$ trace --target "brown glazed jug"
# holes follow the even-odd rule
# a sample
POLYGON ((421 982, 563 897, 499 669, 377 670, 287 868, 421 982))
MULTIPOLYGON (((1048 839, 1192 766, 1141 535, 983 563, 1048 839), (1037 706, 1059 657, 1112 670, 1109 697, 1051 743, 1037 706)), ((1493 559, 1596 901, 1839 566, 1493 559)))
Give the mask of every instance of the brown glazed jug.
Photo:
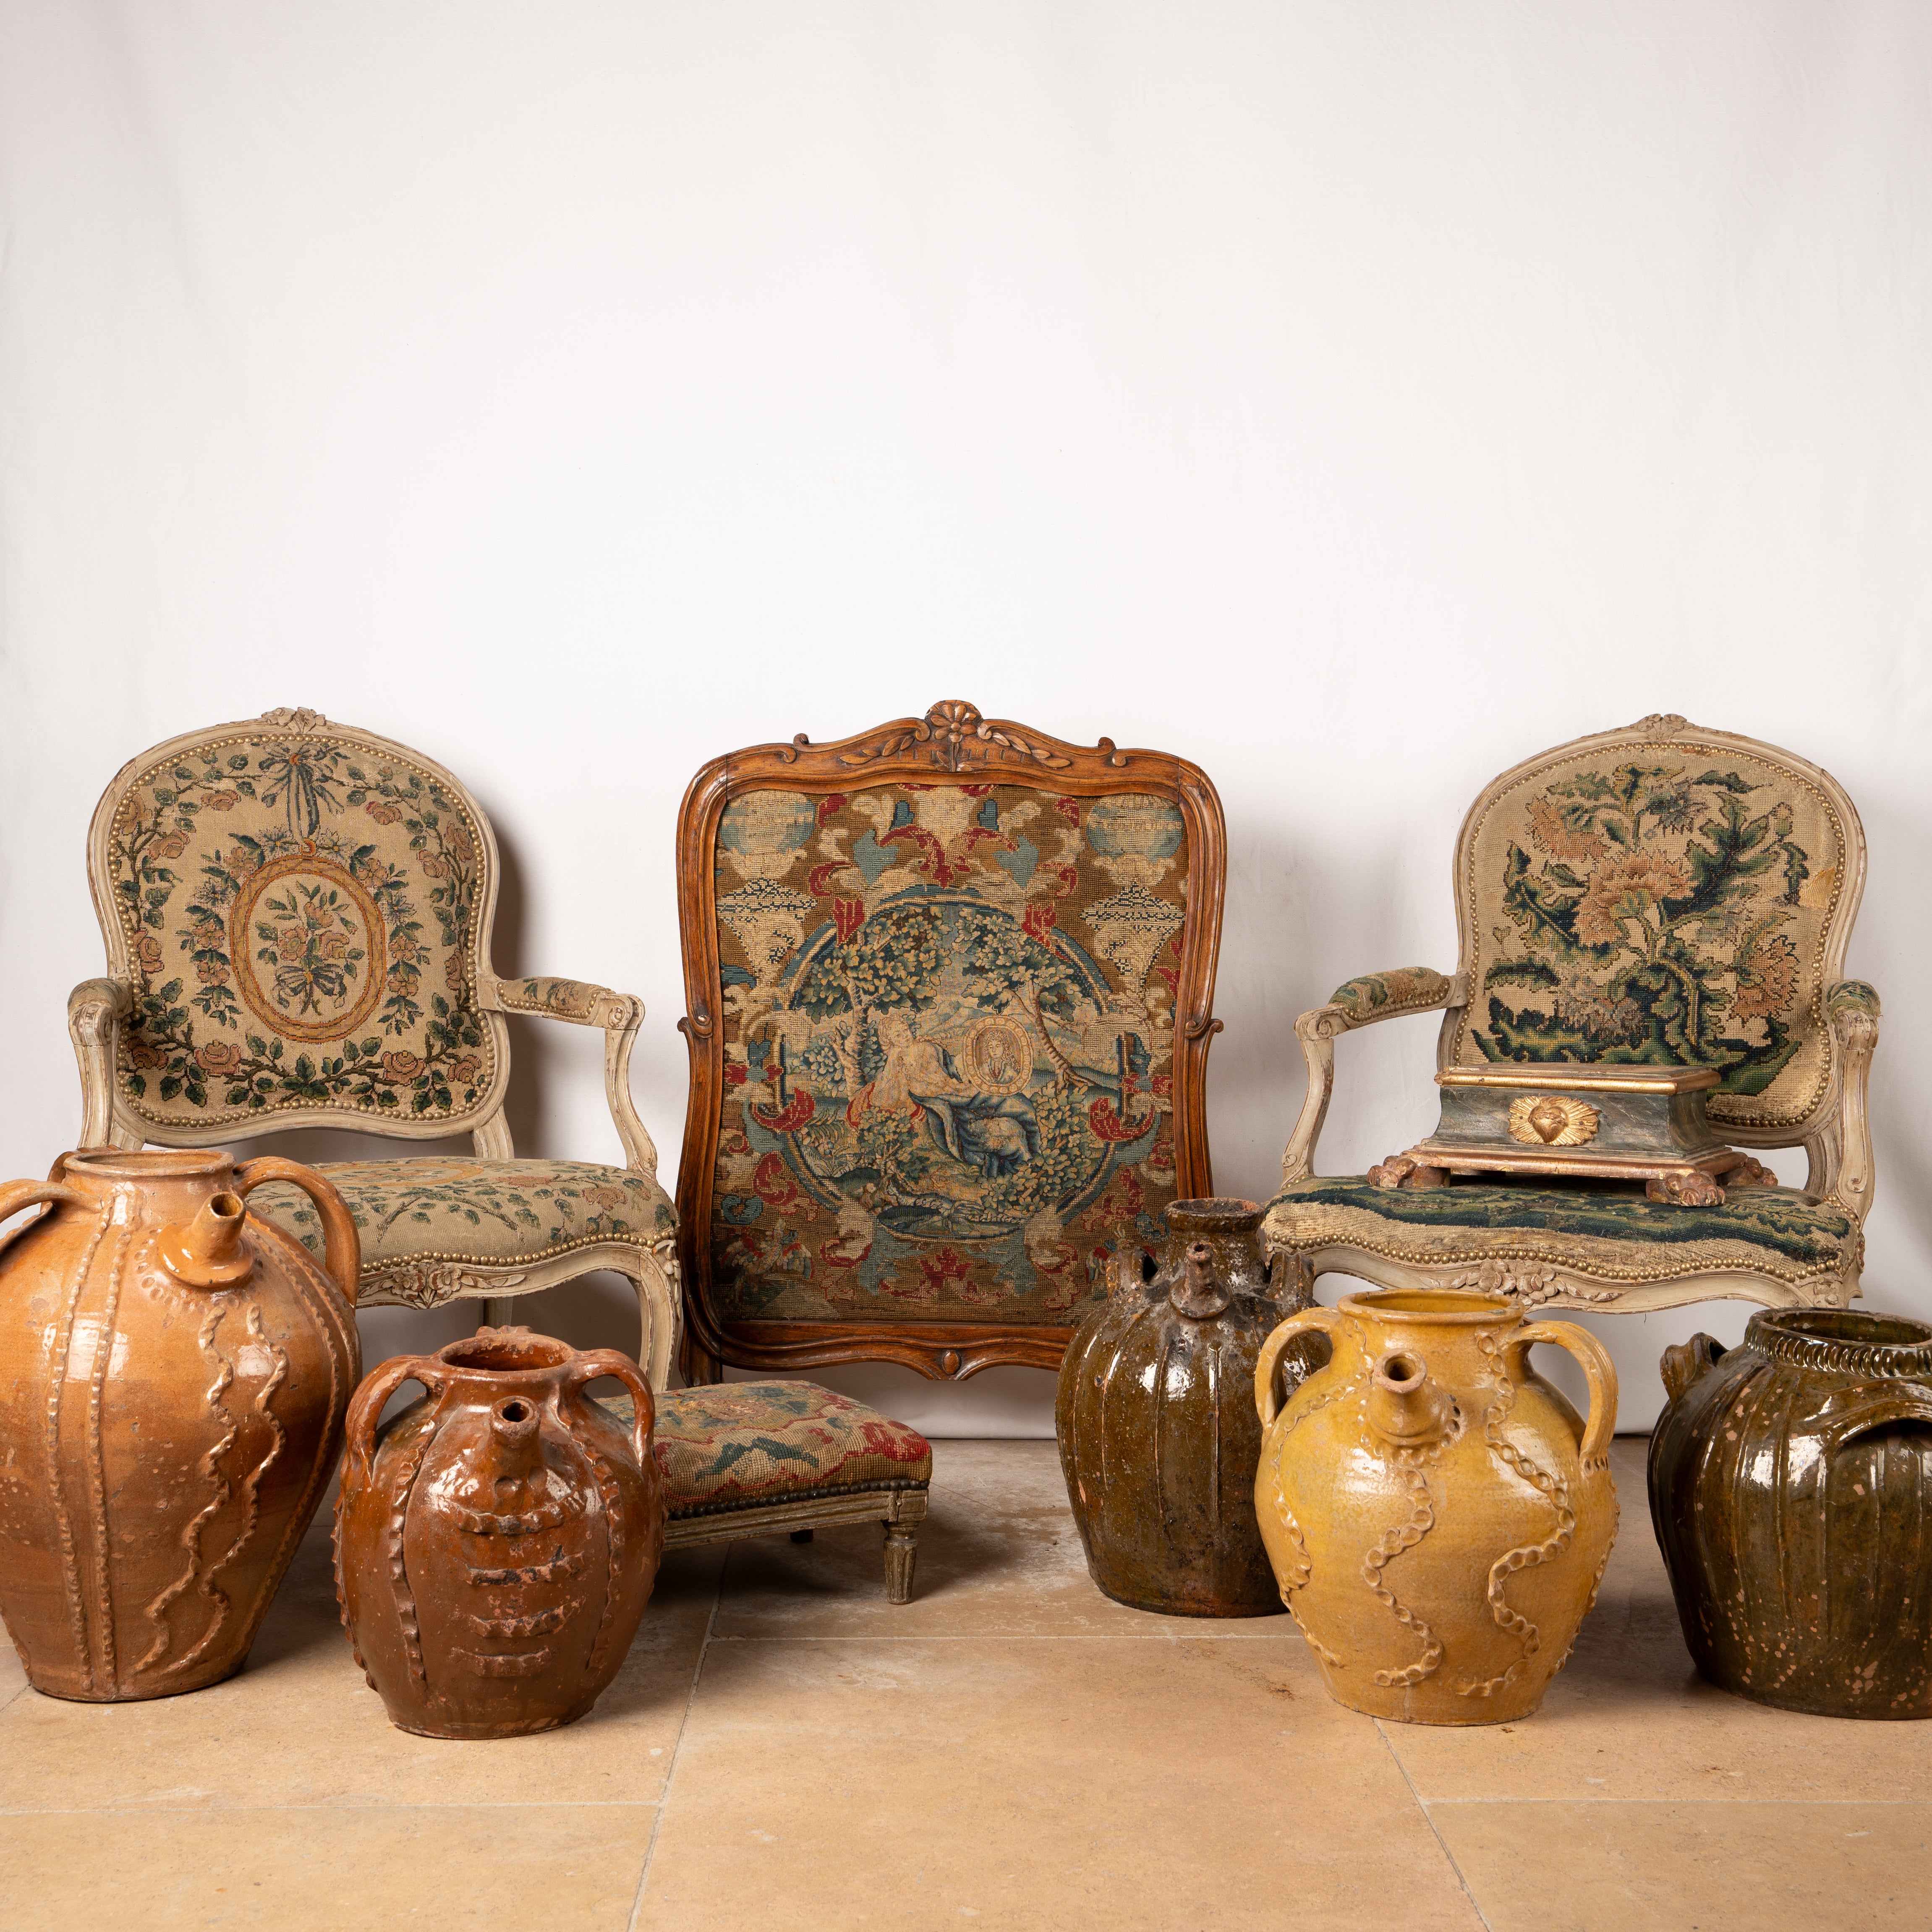
POLYGON ((22 1180, 0 1189, 0 1219, 41 1202, 48 1210, 0 1242, 0 1607, 34 1687, 60 1698, 107 1702, 168 1695, 208 1686, 240 1668, 286 1568, 323 1495, 340 1451, 344 1412, 361 1372, 354 1305, 360 1256, 354 1222, 337 1191, 312 1169, 274 1157, 237 1166, 226 1152, 101 1150, 62 1155, 47 1184, 22 1180), (292 1181, 315 1202, 326 1235, 326 1272, 290 1237, 245 1210, 248 1192, 269 1180, 292 1181))
POLYGON ((1254 1491, 1257 1516, 1286 1600, 1319 1660, 1329 1692, 1344 1705, 1380 1718, 1442 1724, 1490 1724, 1534 1712, 1593 1604, 1614 1538, 1618 1507, 1606 1456, 1616 1413, 1615 1370, 1600 1342, 1567 1322, 1528 1323, 1510 1298, 1458 1290, 1378 1290, 1292 1316, 1268 1339, 1257 1367, 1255 1396, 1266 1433, 1254 1491), (1587 1428, 1565 1399, 1528 1366, 1530 1346, 1552 1342, 1575 1355, 1586 1374, 1592 1405, 1587 1428), (1274 1368, 1280 1353, 1312 1328, 1327 1329, 1334 1342, 1332 1360, 1282 1404, 1274 1368))
POLYGON ((1786 1709, 1848 1718, 1892 1719, 1932 1718, 1932 1325, 1907 1318, 1821 1309, 1756 1313, 1739 1347, 1725 1351, 1706 1334, 1664 1352, 1661 1371, 1671 1401, 1651 1437, 1649 1502, 1687 1645, 1702 1675, 1736 1695, 1786 1709))
MULTIPOLYGON (((1262 1435, 1252 1404, 1253 1372, 1262 1344, 1284 1313, 1307 1304, 1310 1286, 1306 1268, 1287 1256, 1265 1256, 1258 1234, 1264 1209, 1239 1198, 1175 1201, 1165 1211, 1171 1235, 1157 1270, 1152 1258, 1129 1249, 1108 1298, 1089 1311, 1063 1356, 1056 1402, 1057 1436, 1069 1495, 1095 1584, 1107 1595, 1136 1608, 1180 1615, 1232 1617, 1277 1612, 1282 1606, 1251 1503, 1262 1435)), ((1292 1349, 1283 1358, 1281 1372, 1292 1384, 1310 1364, 1292 1349)), ((1318 1361, 1324 1344, 1312 1335, 1306 1345, 1318 1361)))
POLYGON ((397 1357, 373 1372, 352 1404, 335 1532, 338 1594, 355 1656, 398 1728, 430 1737, 501 1738, 552 1730, 586 1714, 621 1666, 651 1592, 663 1550, 664 1515, 661 1478, 651 1448, 653 1398, 634 1361, 612 1350, 581 1353, 523 1328, 486 1328, 428 1357, 397 1357), (604 1376, 624 1382, 634 1401, 629 1434, 583 1390, 604 1376), (388 1397, 412 1379, 428 1393, 376 1431, 388 1397))

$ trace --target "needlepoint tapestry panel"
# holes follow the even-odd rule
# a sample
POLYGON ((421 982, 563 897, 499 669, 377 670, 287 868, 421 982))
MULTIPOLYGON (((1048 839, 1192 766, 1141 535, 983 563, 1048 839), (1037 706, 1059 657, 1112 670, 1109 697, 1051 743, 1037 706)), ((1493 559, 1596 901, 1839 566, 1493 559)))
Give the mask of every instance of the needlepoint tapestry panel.
POLYGON ((722 815, 715 872, 725 1079, 710 1234, 717 1308, 725 1320, 993 1320, 1064 1327, 1102 1282, 1122 1230, 1141 1243, 1160 1240, 1175 1180, 1172 1122, 1174 1012, 1186 916, 1186 830, 1174 803, 1148 794, 1076 798, 1018 784, 902 783, 818 796, 772 790, 740 796, 722 815))
POLYGON ((1822 1005, 1832 920, 1843 886, 1846 831, 1834 800, 1802 771, 1750 754, 1736 743, 1672 740, 1561 754, 1523 774, 1486 800, 1466 840, 1463 890, 1474 944, 1473 996, 1455 1044, 1458 1061, 1595 1061, 1714 1066, 1723 1077, 1710 1106, 1714 1118, 1742 1125, 1776 1126, 1803 1120, 1823 1092, 1830 1073, 1822 1005))
POLYGON ((107 831, 106 880, 124 940, 134 1000, 117 1070, 123 1104, 136 1118, 162 1129, 262 1120, 281 1111, 334 1108, 366 1118, 431 1120, 472 1112, 488 1096, 495 1070, 490 1033, 477 1022, 469 962, 474 957, 488 839, 465 802, 436 773, 344 736, 280 734, 265 725, 180 748, 126 781, 107 831))

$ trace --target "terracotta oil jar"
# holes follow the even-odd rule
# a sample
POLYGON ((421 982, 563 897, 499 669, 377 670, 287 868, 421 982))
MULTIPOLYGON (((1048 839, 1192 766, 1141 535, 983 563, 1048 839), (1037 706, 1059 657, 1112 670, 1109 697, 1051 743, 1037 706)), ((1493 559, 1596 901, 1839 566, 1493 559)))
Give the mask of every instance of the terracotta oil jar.
MULTIPOLYGON (((1130 1250, 1108 1299, 1089 1312, 1063 1356, 1056 1405, 1057 1436, 1069 1493, 1094 1582, 1106 1595, 1137 1608, 1186 1616, 1243 1616, 1278 1612, 1282 1606, 1250 1501, 1262 1436, 1251 1394, 1260 1346, 1286 1312, 1307 1304, 1310 1286, 1305 1267, 1282 1255, 1269 1264, 1258 1236, 1264 1209, 1246 1199, 1209 1199, 1174 1202, 1165 1213, 1171 1234, 1161 1263, 1130 1250)), ((1306 1372, 1310 1360, 1292 1348, 1282 1357, 1280 1372, 1292 1387, 1306 1372)), ((1306 1354, 1316 1361, 1326 1352, 1322 1337, 1309 1336, 1306 1354)))
POLYGON ((20 1180, 0 1190, 0 1216, 42 1202, 48 1210, 0 1243, 0 1609, 34 1688, 52 1696, 95 1702, 144 1699, 202 1688, 238 1670, 337 1463, 346 1408, 361 1372, 353 1306, 359 1261, 356 1229, 338 1193, 313 1170, 276 1158, 237 1166, 224 1151, 66 1154, 46 1184, 20 1180), (268 1180, 292 1181, 316 1202, 326 1238, 327 1272, 289 1236, 246 1210, 245 1196, 268 1180))
POLYGON ((1286 1600, 1319 1659, 1328 1690, 1342 1704, 1379 1718, 1443 1724, 1490 1724, 1534 1712, 1594 1601, 1616 1530, 1617 1506, 1606 1456, 1615 1424, 1616 1378, 1607 1353, 1589 1332, 1566 1322, 1528 1323, 1510 1298, 1456 1290, 1376 1290, 1294 1316, 1268 1339, 1256 1370, 1256 1399, 1265 1434, 1255 1488, 1256 1515, 1286 1600), (1582 1366, 1591 1392, 1588 1424, 1528 1365, 1528 1348, 1539 1342, 1565 1348, 1582 1366), (1282 1404, 1274 1371, 1278 1356, 1312 1328, 1332 1336, 1333 1358, 1282 1404))
POLYGON ((1741 1346, 1726 1351, 1704 1334, 1665 1352, 1661 1370, 1671 1401, 1652 1436, 1648 1471, 1651 1510, 1688 1648, 1702 1675, 1736 1695, 1787 1709, 1849 1718, 1894 1719, 1932 1718, 1932 1325, 1906 1318, 1822 1309, 1756 1313, 1741 1346))
POLYGON ((399 1729, 440 1738, 501 1738, 552 1730, 584 1716, 618 1672, 648 1600, 664 1549, 662 1482, 650 1447, 654 1407, 647 1382, 631 1358, 609 1350, 582 1353, 521 1328, 486 1328, 428 1357, 394 1358, 371 1374, 352 1405, 335 1534, 338 1594, 355 1655, 399 1729), (604 1376, 622 1380, 634 1398, 629 1432, 583 1391, 604 1376), (403 1384, 413 1379, 428 1393, 377 1431, 383 1405, 403 1384))

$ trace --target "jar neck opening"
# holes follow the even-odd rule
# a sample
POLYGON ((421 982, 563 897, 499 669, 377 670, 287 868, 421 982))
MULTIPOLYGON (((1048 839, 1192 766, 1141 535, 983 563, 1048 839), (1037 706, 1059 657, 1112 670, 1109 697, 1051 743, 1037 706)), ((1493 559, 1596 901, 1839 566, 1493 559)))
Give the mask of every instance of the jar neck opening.
POLYGON ((1932 1325, 1908 1317, 1874 1315, 1840 1310, 1764 1311, 1754 1316, 1747 1329, 1744 1345, 1776 1360, 1806 1370, 1900 1379, 1932 1380, 1932 1325))
POLYGON ((1242 1197, 1202 1197, 1169 1202, 1164 1214, 1169 1229, 1176 1234, 1190 1236, 1250 1234, 1258 1230, 1267 1210, 1262 1204, 1242 1197))

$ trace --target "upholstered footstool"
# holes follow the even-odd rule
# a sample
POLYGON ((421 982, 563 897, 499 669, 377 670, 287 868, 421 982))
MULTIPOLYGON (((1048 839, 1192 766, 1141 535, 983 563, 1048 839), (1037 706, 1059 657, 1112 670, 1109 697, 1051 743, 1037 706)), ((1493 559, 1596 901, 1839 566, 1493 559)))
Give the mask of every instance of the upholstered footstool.
MULTIPOLYGON (((788 1532, 795 1541, 808 1541, 817 1527, 876 1520, 884 1525, 886 1592, 892 1604, 909 1601, 915 1564, 917 1525, 927 1513, 932 1468, 931 1444, 916 1431, 861 1404, 808 1382, 766 1381, 723 1384, 662 1393, 656 1398, 655 1452, 666 1483, 667 1549, 788 1532)), ((632 1408, 628 1396, 606 1404, 628 1424, 632 1408)))

